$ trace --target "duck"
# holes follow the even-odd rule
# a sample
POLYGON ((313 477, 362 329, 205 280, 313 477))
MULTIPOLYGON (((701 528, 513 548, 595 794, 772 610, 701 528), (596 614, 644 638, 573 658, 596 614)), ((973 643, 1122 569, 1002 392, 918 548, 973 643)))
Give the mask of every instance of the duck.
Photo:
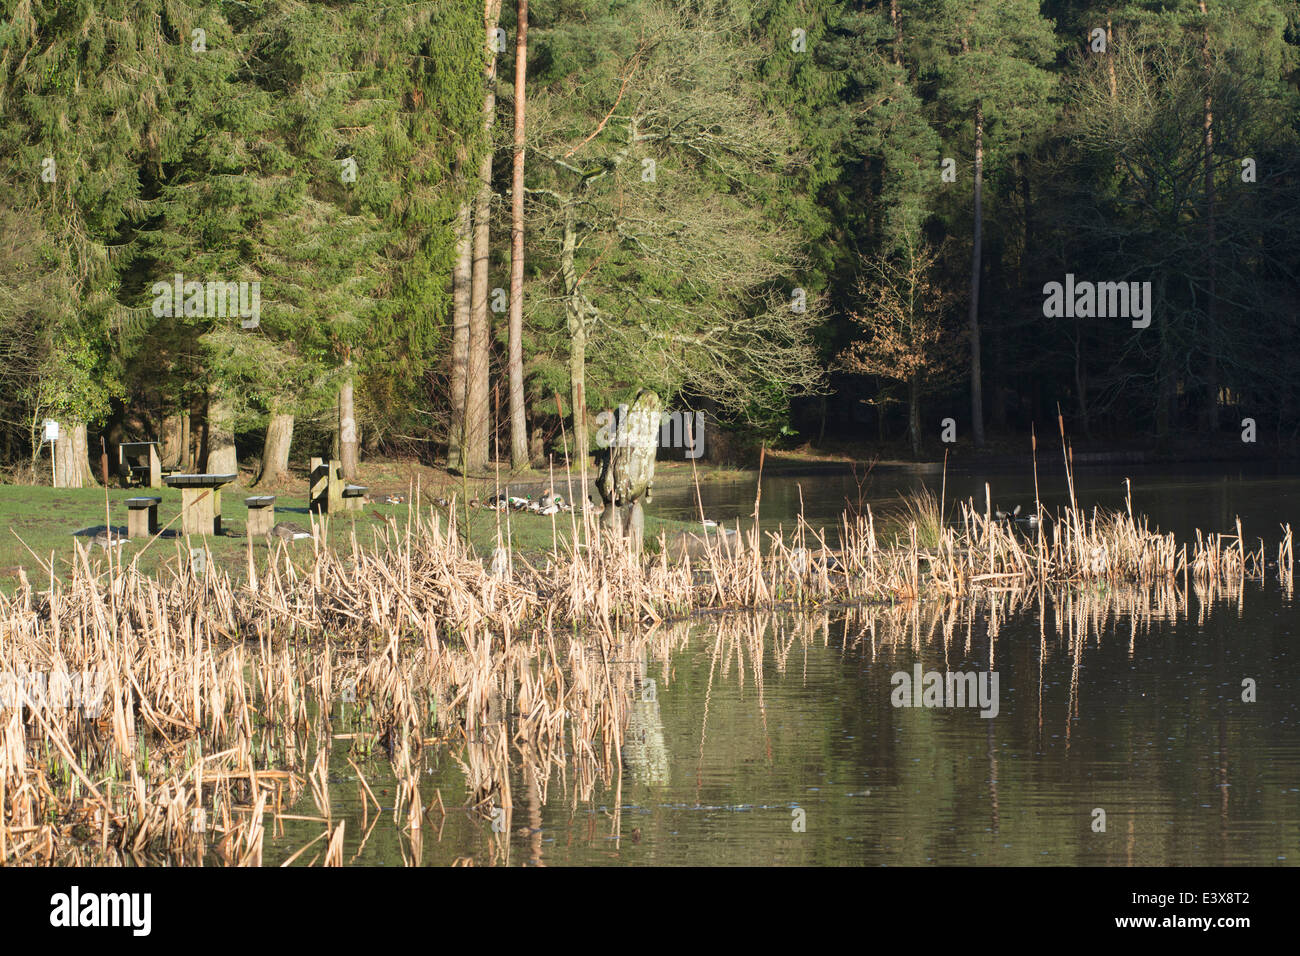
POLYGON ((548 486, 542 494, 538 503, 538 512, 545 515, 558 513, 562 511, 571 511, 572 507, 566 504, 563 498, 554 492, 552 488, 548 486))
POLYGON ((1021 508, 1017 507, 1011 518, 1017 525, 1023 525, 1033 529, 1038 526, 1040 522, 1039 514, 1036 509, 1035 513, 1022 516, 1018 515, 1021 508))
POLYGON ((482 507, 480 500, 476 497, 471 497, 467 503, 467 507, 474 509, 482 507))
POLYGON ((389 494, 384 497, 385 503, 394 505, 403 503, 405 499, 402 495, 389 494))
POLYGON ((313 536, 311 532, 303 528, 299 525, 289 522, 279 522, 272 528, 271 535, 282 540, 291 541, 303 539, 308 539, 313 536))
POLYGON ((111 533, 107 531, 100 531, 94 538, 95 543, 106 551, 123 545, 127 539, 119 533, 111 533))
POLYGON ((997 520, 1002 521, 1017 519, 1021 510, 1021 506, 1017 505, 1010 513, 999 510, 995 510, 994 514, 997 520))

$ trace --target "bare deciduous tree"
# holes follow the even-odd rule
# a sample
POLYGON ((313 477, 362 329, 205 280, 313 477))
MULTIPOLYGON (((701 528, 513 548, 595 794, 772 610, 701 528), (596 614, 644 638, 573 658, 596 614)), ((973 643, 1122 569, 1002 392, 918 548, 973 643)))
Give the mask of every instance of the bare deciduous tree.
POLYGON ((962 338, 949 326, 946 314, 953 296, 934 274, 940 253, 911 231, 900 236, 897 252, 881 254, 866 261, 858 287, 865 308, 850 314, 865 335, 842 354, 841 363, 848 370, 874 375, 903 384, 907 391, 909 439, 914 456, 921 453, 920 400, 929 392, 955 378, 961 372, 962 338))
POLYGON ((559 307, 568 343, 574 430, 580 456, 586 453, 587 372, 594 368, 605 393, 648 387, 669 396, 685 391, 712 398, 723 411, 753 419, 784 410, 789 396, 815 391, 822 381, 810 335, 822 314, 822 300, 797 288, 802 262, 797 235, 763 211, 761 194, 800 161, 792 131, 784 119, 763 106, 752 85, 756 53, 735 43, 739 26, 717 16, 701 20, 682 10, 651 8, 638 11, 639 46, 619 69, 600 122, 576 136, 570 88, 534 91, 530 120, 530 149, 545 171, 530 193, 530 224, 538 245, 550 249, 556 263, 551 296, 537 307, 559 307))

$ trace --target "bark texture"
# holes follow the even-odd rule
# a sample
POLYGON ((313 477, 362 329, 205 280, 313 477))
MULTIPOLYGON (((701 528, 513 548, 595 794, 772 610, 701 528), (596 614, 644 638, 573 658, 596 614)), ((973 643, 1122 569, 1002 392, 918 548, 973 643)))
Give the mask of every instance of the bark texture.
MULTIPOLYGON (((358 475, 359 459, 359 448, 354 399, 354 381, 349 373, 340 386, 339 399, 339 449, 343 476, 346 480, 355 481, 358 475)), ((348 362, 349 372, 352 363, 348 362)))
POLYGON ((453 310, 450 385, 451 420, 448 438, 448 466, 454 469, 461 469, 464 449, 467 375, 471 302, 472 264, 472 219, 470 202, 465 202, 460 208, 456 226, 457 234, 456 256, 452 272, 453 310))
POLYGON ((496 51, 495 34, 502 0, 485 0, 484 11, 486 54, 484 70, 484 126, 489 144, 480 161, 478 190, 474 202, 472 282, 468 351, 464 449, 463 462, 466 471, 484 470, 488 459, 491 428, 489 398, 490 350, 491 331, 489 309, 489 267, 493 153, 490 144, 495 115, 496 51))
POLYGON ((512 236, 508 356, 511 463, 515 469, 528 466, 529 456, 524 399, 522 335, 523 317, 525 139, 528 0, 517 0, 517 25, 515 75, 514 146, 512 176, 512 236))
POLYGON ((257 477, 256 484, 274 484, 283 480, 288 474, 291 443, 295 420, 293 415, 273 411, 267 427, 260 473, 257 477))
POLYGON ((90 464, 87 431, 85 422, 61 423, 59 439, 56 443, 55 487, 71 488, 93 487, 97 485, 93 470, 90 464))
POLYGON ((238 464, 234 436, 234 420, 233 409, 229 400, 223 396, 214 395, 209 399, 208 418, 208 445, 206 471, 210 474, 234 474, 238 472, 238 464))

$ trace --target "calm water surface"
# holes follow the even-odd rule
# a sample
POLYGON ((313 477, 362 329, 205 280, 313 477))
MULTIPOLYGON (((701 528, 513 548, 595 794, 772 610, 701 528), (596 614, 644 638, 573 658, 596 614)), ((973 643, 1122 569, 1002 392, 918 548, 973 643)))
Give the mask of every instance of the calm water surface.
MULTIPOLYGON (((514 805, 505 833, 465 809, 465 775, 452 755, 435 752, 425 774, 430 801, 440 794, 448 814, 433 812, 414 843, 388 816, 363 818, 357 782, 345 758, 351 741, 337 740, 332 761, 332 810, 348 822, 345 858, 361 864, 594 865, 1249 864, 1284 865, 1300 863, 1300 660, 1295 600, 1272 578, 1232 594, 1088 591, 1006 596, 969 604, 843 610, 808 614, 713 616, 665 629, 659 651, 643 662, 621 662, 645 678, 617 779, 584 795, 582 782, 555 773, 542 789, 519 774, 512 782, 514 805), (921 670, 998 672, 998 715, 984 719, 977 708, 894 707, 892 676, 921 670), (1255 681, 1257 702, 1242 702, 1245 679, 1255 681)), ((1174 471, 1078 472, 1080 504, 1122 507, 1125 474, 1132 476, 1134 506, 1165 531, 1232 531, 1240 515, 1248 542, 1261 535, 1274 552, 1281 521, 1300 528, 1300 481, 1290 477, 1191 468, 1174 471)), ((792 520, 801 507, 813 523, 833 521, 858 488, 851 476, 765 479, 762 500, 765 527, 792 520)), ((1033 504, 1033 477, 948 473, 948 495, 979 495, 990 480, 995 505, 1033 504)), ((704 485, 705 514, 724 521, 753 511, 754 482, 704 485)), ((867 497, 877 507, 921 482, 937 486, 939 475, 877 474, 867 497)), ((267 845, 267 863, 279 862, 320 832, 320 825, 290 822, 267 845)), ((656 494, 655 513, 689 518, 697 511, 693 489, 656 494)), ((361 765, 382 803, 396 792, 385 759, 361 765)), ((1048 508, 1066 501, 1061 477, 1040 475, 1048 508)))

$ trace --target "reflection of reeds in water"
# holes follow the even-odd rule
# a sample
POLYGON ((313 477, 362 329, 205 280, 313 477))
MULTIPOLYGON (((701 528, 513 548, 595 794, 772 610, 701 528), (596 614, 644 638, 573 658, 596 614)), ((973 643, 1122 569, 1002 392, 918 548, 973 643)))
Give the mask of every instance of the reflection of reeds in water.
MULTIPOLYGON (((442 797, 421 784, 431 747, 448 748, 465 771, 468 806, 492 825, 506 856, 516 799, 511 780, 522 769, 530 782, 523 807, 546 802, 553 781, 575 806, 603 786, 621 787, 624 767, 653 785, 668 775, 656 702, 645 697, 654 667, 689 640, 690 628, 670 621, 707 609, 859 604, 846 614, 842 642, 876 655, 902 643, 971 638, 974 615, 986 611, 992 656, 1002 620, 1039 604, 1078 661, 1088 636, 1125 617, 1132 631, 1188 613, 1189 590, 1200 612, 1225 595, 1241 601, 1246 580, 1266 577, 1265 545, 1248 550, 1242 534, 1198 536, 1189 552, 1132 517, 1070 510, 1030 539, 967 502, 951 524, 925 531, 914 522, 883 545, 871 511, 843 521, 835 544, 805 522, 761 540, 759 530, 708 538, 703 559, 634 554, 587 528, 587 546, 492 575, 441 514, 416 515, 401 529, 392 521, 365 547, 355 539, 342 554, 318 546, 302 568, 279 543, 264 571, 240 586, 210 563, 197 575, 180 559, 166 576, 151 579, 130 566, 103 569, 81 548, 71 576, 39 592, 26 581, 12 597, 0 596, 0 679, 28 687, 32 674, 94 674, 103 691, 88 707, 65 706, 49 694, 0 703, 0 862, 119 863, 127 859, 260 864, 266 821, 278 835, 286 819, 314 822, 322 832, 294 861, 339 863, 346 833, 330 806, 330 763, 335 741, 347 742, 363 811, 362 847, 385 812, 404 835, 403 855, 418 863, 428 823, 445 815, 442 797), (380 806, 355 760, 387 757, 397 786, 392 811, 380 806), (315 817, 289 812, 309 792, 315 817), (338 707, 350 723, 342 729, 327 722, 338 707), (910 601, 923 594, 967 600, 910 601)), ((824 610, 774 632, 756 616, 718 616, 713 623, 716 677, 753 682, 765 717, 765 660, 786 671, 799 640, 832 640, 824 610)), ((1277 550, 1277 576, 1290 588, 1292 558, 1289 526, 1277 550)))
MULTIPOLYGON (((461 556, 453 542, 441 553, 429 538, 423 556, 387 565, 389 575, 412 582, 400 589, 353 578, 327 599, 323 592, 345 572, 324 550, 308 576, 279 567, 262 576, 263 591, 250 595, 211 571, 160 582, 126 569, 107 582, 87 563, 43 595, 26 588, 0 606, 3 656, 0 676, 28 684, 33 671, 105 674, 102 694, 88 710, 39 694, 0 705, 0 860, 12 863, 84 861, 91 846, 104 861, 135 854, 142 859, 193 863, 212 854, 229 863, 261 863, 264 820, 317 820, 326 830, 296 861, 340 863, 344 833, 330 805, 330 766, 333 741, 348 740, 356 757, 387 756, 396 782, 394 821, 406 834, 415 861, 424 820, 446 812, 421 784, 428 745, 448 745, 465 769, 471 808, 508 830, 513 803, 510 770, 522 763, 532 769, 542 800, 557 770, 577 802, 620 772, 622 740, 644 676, 620 663, 629 657, 644 660, 654 632, 612 638, 599 631, 589 638, 544 624, 523 629, 521 609, 534 600, 480 573, 457 593, 447 576, 461 556), (342 697, 350 732, 331 731, 325 720, 342 697), (314 818, 286 812, 306 788, 316 808, 314 818), (309 579, 318 601, 309 607, 301 585, 309 579)), ((366 822, 385 813, 355 762, 348 760, 358 776, 366 822)))

